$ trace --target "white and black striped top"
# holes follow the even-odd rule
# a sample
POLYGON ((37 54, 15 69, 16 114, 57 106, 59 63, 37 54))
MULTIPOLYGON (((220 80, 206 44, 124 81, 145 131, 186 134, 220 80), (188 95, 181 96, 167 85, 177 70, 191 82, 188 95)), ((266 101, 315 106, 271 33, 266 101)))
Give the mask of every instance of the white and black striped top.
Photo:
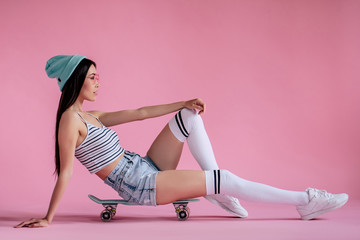
POLYGON ((78 113, 79 115, 86 125, 88 130, 87 135, 83 142, 75 149, 75 157, 88 169, 91 174, 95 173, 99 171, 117 159, 125 150, 120 146, 119 139, 116 132, 112 130, 105 127, 100 121, 100 120, 93 115, 89 113, 88 114, 96 118, 98 122, 103 126, 100 128, 89 123, 78 113))

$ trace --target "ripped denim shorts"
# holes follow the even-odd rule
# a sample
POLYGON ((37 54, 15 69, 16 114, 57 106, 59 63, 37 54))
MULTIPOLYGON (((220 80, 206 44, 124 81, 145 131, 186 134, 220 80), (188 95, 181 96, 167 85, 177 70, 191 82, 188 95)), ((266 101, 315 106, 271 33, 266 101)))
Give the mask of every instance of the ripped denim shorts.
POLYGON ((118 164, 105 180, 104 183, 108 185, 118 192, 119 196, 133 204, 141 205, 145 205, 156 206, 156 178, 157 174, 160 170, 155 164, 148 156, 142 157, 137 154, 126 151, 123 157, 118 164))

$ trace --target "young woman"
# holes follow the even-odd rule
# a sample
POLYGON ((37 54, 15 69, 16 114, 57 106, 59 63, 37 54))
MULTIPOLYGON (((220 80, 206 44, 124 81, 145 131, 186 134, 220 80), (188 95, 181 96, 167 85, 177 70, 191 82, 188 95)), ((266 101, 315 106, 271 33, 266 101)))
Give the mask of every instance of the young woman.
POLYGON ((208 200, 229 212, 239 217, 247 217, 248 213, 239 203, 238 198, 250 201, 291 204, 296 207, 302 219, 308 220, 328 211, 341 207, 348 201, 348 194, 332 194, 312 188, 302 192, 284 190, 258 183, 248 181, 238 177, 227 170, 219 170, 214 154, 200 115, 205 112, 205 103, 199 98, 191 100, 163 105, 149 106, 133 110, 124 110, 116 112, 104 112, 98 111, 84 112, 82 108, 84 101, 96 101, 97 91, 100 85, 95 63, 83 56, 77 55, 58 55, 48 60, 45 70, 50 78, 56 78, 62 93, 59 104, 56 123, 55 157, 57 180, 46 216, 42 218, 25 221, 14 227, 41 227, 48 226, 53 220, 56 209, 73 173, 73 166, 74 156, 88 169, 90 173, 94 173, 108 185, 118 192, 121 197, 128 201, 141 205, 156 205, 167 204, 177 200, 204 196, 208 200), (157 117, 170 113, 179 111, 163 129, 152 144, 145 157, 141 157, 137 154, 127 151, 121 147, 117 134, 107 127, 134 121, 157 117), (191 153, 204 171, 186 170, 175 170, 178 164, 185 140, 187 140, 191 153))

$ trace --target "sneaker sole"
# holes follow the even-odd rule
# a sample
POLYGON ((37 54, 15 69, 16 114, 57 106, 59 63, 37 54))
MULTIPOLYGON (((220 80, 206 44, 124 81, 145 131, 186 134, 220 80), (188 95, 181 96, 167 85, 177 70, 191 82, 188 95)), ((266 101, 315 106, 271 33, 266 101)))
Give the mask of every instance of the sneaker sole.
POLYGON ((302 216, 302 220, 310 220, 320 215, 325 213, 339 208, 346 204, 347 200, 348 202, 348 196, 345 200, 338 205, 334 207, 315 212, 308 215, 302 216))
POLYGON ((204 198, 206 199, 210 202, 220 207, 224 210, 240 218, 247 218, 248 216, 248 214, 240 214, 236 212, 233 211, 226 206, 221 203, 220 202, 213 199, 209 200, 208 198, 204 198))
POLYGON ((240 218, 247 218, 248 216, 249 215, 239 214, 233 211, 226 206, 219 202, 218 203, 220 207, 221 207, 228 212, 240 218))

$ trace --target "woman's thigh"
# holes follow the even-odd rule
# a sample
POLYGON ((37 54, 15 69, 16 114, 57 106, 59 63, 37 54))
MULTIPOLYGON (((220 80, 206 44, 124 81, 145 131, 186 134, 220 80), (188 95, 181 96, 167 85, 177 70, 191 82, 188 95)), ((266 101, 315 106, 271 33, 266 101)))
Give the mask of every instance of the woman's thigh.
POLYGON ((178 165, 183 148, 184 143, 178 140, 173 134, 167 124, 160 133, 154 141, 147 153, 147 154, 157 166, 161 170, 172 170, 176 169, 177 165, 178 165))
POLYGON ((158 205, 171 203, 177 200, 199 197, 206 195, 206 180, 204 171, 194 170, 168 170, 166 171, 162 171, 157 174, 156 181, 156 203, 158 205))

